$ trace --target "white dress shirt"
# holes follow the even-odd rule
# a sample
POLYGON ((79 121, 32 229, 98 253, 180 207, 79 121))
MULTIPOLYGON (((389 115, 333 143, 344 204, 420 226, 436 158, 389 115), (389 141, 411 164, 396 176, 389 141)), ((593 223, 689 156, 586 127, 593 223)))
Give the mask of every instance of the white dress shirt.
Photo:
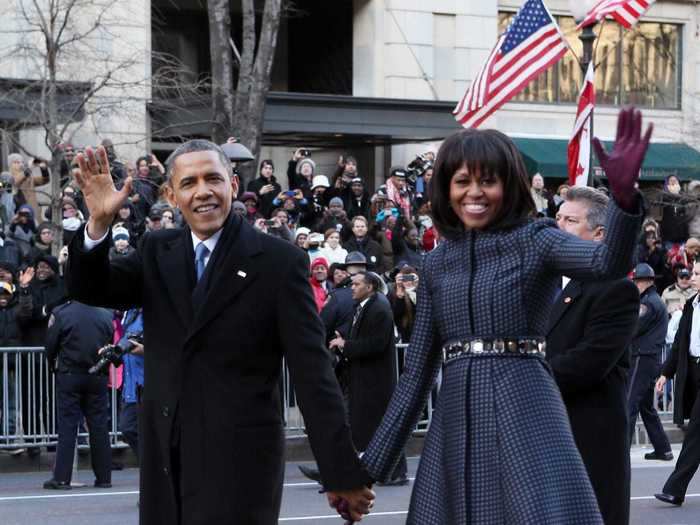
POLYGON ((693 310, 691 329, 691 333, 689 350, 689 354, 693 357, 700 357, 700 294, 697 294, 692 302, 693 310))
MULTIPOLYGON (((203 241, 192 232, 191 234, 194 251, 200 243, 204 243, 209 250, 209 254, 204 259, 205 268, 208 263, 211 256, 222 233, 223 227, 210 237, 203 241)), ((109 235, 111 230, 108 230, 100 239, 96 240, 91 239, 85 231, 84 240, 84 247, 85 251, 89 251, 102 242, 109 235)))

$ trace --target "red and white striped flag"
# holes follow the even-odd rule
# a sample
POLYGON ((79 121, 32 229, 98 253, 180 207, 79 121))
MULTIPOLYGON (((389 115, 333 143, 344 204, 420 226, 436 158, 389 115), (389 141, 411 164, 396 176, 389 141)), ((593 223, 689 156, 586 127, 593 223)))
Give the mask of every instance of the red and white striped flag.
POLYGON ((527 0, 515 17, 504 34, 500 36, 497 43, 465 94, 453 111, 454 118, 464 127, 477 127, 487 118, 509 100, 523 90, 530 81, 559 60, 566 53, 568 46, 557 25, 542 0, 527 0))
POLYGON ((602 0, 593 7, 579 25, 578 28, 589 26, 603 20, 606 16, 610 16, 623 26, 628 29, 633 26, 656 0, 602 0))
POLYGON ((575 123, 572 136, 568 145, 568 172, 569 184, 575 186, 586 186, 590 169, 590 153, 591 139, 590 135, 592 116, 595 104, 594 67, 592 61, 588 67, 583 87, 580 93, 575 123))

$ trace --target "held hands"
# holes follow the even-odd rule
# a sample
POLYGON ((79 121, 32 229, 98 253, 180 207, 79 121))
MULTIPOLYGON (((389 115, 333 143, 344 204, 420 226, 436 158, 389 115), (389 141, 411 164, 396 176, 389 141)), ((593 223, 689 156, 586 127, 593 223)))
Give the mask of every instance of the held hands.
POLYGON ((331 349, 336 348, 340 349, 341 351, 343 350, 345 345, 345 341, 341 335, 338 331, 335 331, 335 333, 336 337, 329 342, 329 346, 331 349))
POLYGON ((75 179, 78 186, 82 192, 90 215, 87 228, 87 233, 91 238, 98 239, 108 231, 114 217, 131 192, 132 184, 132 178, 128 176, 121 190, 117 191, 112 180, 107 153, 103 146, 99 146, 96 152, 90 147, 86 148, 85 152, 77 155, 79 170, 76 170, 75 179))
POLYGON ((363 516, 369 513, 374 504, 375 494, 369 487, 362 487, 364 488, 342 491, 331 491, 327 492, 328 501, 330 506, 338 511, 341 517, 351 523, 362 520, 363 516))
POLYGON ((615 200, 623 210, 630 211, 634 210, 637 193, 635 186, 639 177, 639 172, 647 150, 653 129, 653 124, 649 124, 643 138, 641 134, 642 128, 642 119, 641 112, 632 107, 620 110, 616 138, 612 151, 608 153, 597 138, 593 138, 593 145, 601 166, 605 172, 609 182, 611 192, 615 200))

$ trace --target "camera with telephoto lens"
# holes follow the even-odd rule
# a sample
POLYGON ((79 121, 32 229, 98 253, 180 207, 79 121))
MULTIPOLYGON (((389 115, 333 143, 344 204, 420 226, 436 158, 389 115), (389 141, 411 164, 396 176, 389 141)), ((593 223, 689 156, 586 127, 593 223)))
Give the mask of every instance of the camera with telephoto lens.
POLYGON ((433 167, 433 162, 428 158, 426 154, 417 155, 412 162, 408 164, 406 171, 407 171, 407 179, 411 185, 415 185, 416 179, 424 175, 427 170, 433 167))
POLYGON ((135 349, 137 345, 143 345, 143 331, 135 334, 128 334, 126 340, 126 344, 125 348, 119 345, 110 344, 103 347, 97 352, 101 359, 93 366, 89 369, 88 373, 93 375, 101 373, 110 363, 116 366, 120 366, 123 362, 123 356, 130 353, 135 349))

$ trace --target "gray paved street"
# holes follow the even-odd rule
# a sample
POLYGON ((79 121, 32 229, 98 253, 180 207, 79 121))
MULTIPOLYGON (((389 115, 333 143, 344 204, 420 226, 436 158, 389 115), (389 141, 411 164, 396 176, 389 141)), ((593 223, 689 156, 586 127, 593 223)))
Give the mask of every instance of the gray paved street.
MULTIPOLYGON (((50 525, 125 525, 137 523, 137 472, 134 468, 114 473, 112 489, 103 491, 88 487, 58 493, 42 490, 41 483, 49 477, 49 473, 0 474, 0 525, 25 525, 39 523, 50 525)), ((637 449, 632 452, 633 467, 632 482, 632 525, 698 525, 700 521, 700 479, 693 480, 686 502, 682 508, 674 508, 662 504, 653 498, 653 493, 659 490, 672 468, 670 464, 659 462, 647 462, 641 459, 644 450, 637 449)), ((306 525, 341 523, 328 507, 323 496, 318 494, 316 485, 309 482, 299 474, 296 463, 288 463, 280 523, 298 523, 306 525)), ((404 523, 411 489, 411 487, 377 488, 378 498, 374 513, 364 521, 369 525, 396 525, 404 523)), ((90 471, 80 471, 78 481, 92 483, 90 471)), ((417 462, 416 458, 409 460, 410 475, 414 476, 417 462)))

